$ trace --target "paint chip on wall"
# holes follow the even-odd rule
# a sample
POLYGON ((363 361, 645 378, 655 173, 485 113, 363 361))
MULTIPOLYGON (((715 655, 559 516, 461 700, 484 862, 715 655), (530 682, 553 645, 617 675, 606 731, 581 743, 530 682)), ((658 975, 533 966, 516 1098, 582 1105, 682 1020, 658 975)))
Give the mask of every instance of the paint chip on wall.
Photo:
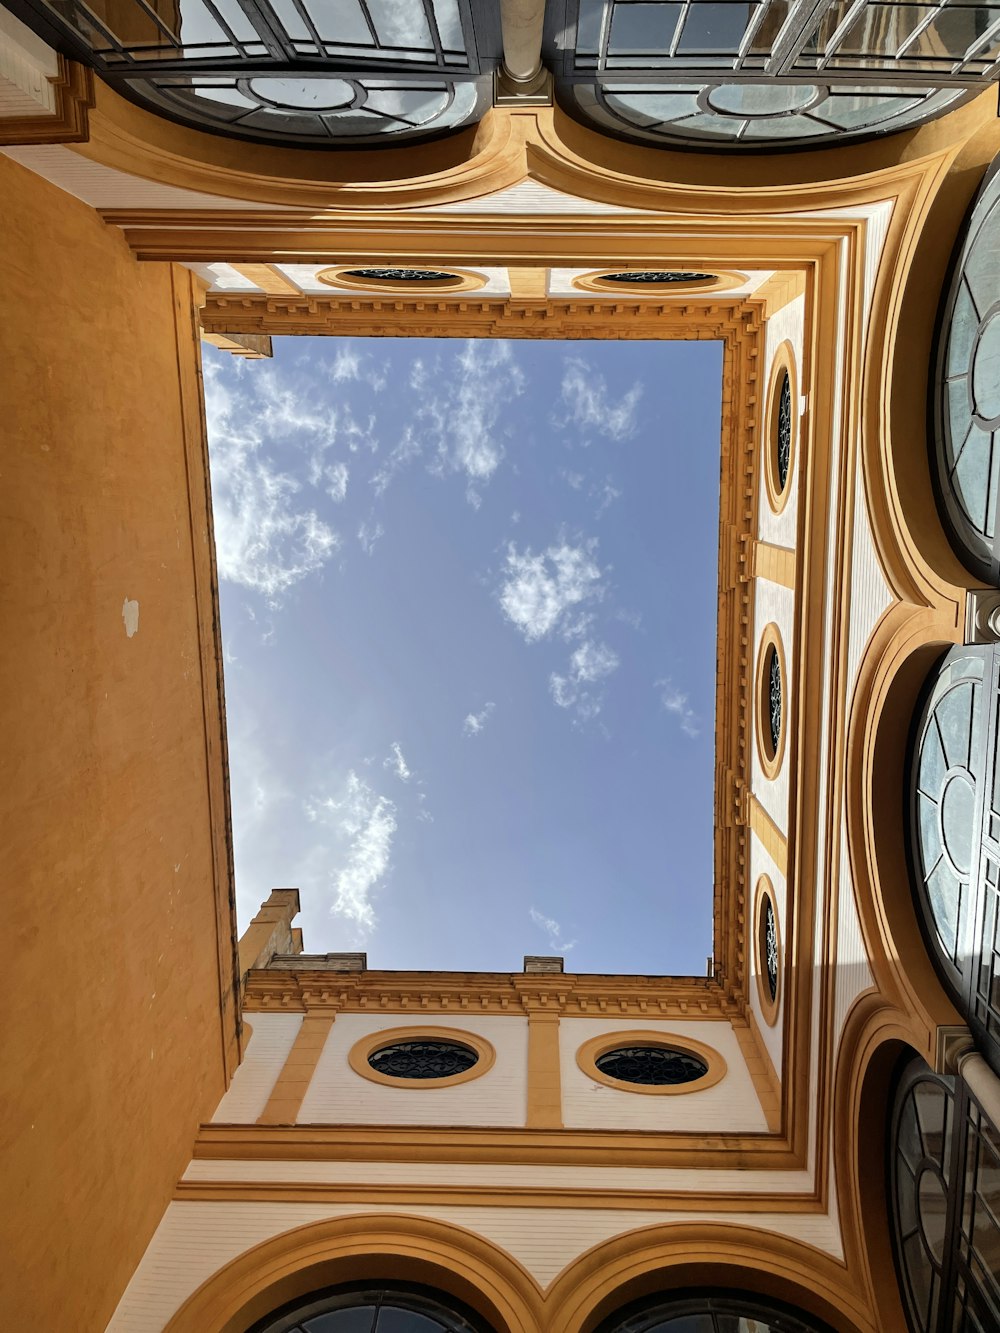
POLYGON ((137 600, 131 600, 126 597, 123 603, 122 616, 127 636, 130 638, 137 632, 139 623, 139 604, 137 600))

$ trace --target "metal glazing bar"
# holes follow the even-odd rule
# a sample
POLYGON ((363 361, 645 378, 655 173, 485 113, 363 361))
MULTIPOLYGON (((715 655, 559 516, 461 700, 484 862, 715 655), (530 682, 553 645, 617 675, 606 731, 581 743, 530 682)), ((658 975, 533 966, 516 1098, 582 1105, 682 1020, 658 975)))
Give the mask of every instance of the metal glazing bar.
MULTIPOLYGON (((826 44, 826 52, 818 61, 816 68, 820 70, 826 70, 831 59, 836 53, 840 43, 848 31, 868 6, 869 0, 857 0, 834 31, 826 44)), ((859 56, 858 61, 864 58, 859 56)))
POLYGON ((443 50, 432 0, 421 0, 427 24, 431 37, 435 54, 437 60, 443 63, 443 50))
POLYGON ((367 26, 374 46, 377 50, 381 50, 381 43, 373 20, 369 11, 367 0, 359 0, 362 15, 367 26))
POLYGON ((99 68, 102 79, 110 83, 125 83, 143 80, 196 75, 209 81, 214 74, 223 79, 246 77, 340 78, 361 80, 368 84, 377 85, 385 81, 404 80, 408 83, 440 85, 448 81, 468 82, 476 77, 461 67, 416 67, 410 62, 386 59, 375 66, 368 60, 359 62, 337 57, 304 58, 300 56, 293 60, 274 60, 267 56, 236 56, 213 57, 200 61, 193 59, 133 63, 99 68))
POLYGON ((683 6, 680 14, 676 22, 668 54, 672 58, 676 56, 678 47, 686 24, 691 6, 691 0, 684 0, 683 6))
MULTIPOLYGON (((764 66, 764 71, 768 76, 787 72, 799 55, 805 42, 831 6, 831 0, 802 0, 792 8, 774 44, 771 55, 764 66)), ((856 9, 862 8, 867 0, 859 0, 856 9)))
MULTIPOLYGON (((291 53, 290 43, 280 26, 271 21, 273 14, 268 7, 258 4, 256 0, 238 0, 239 5, 259 35, 259 39, 267 48, 270 55, 275 58, 288 58, 291 53)), ((210 4, 212 0, 204 0, 205 4, 210 4)))
POLYGON ((740 69, 749 52, 759 30, 773 5, 773 0, 765 0, 765 3, 757 5, 755 11, 745 29, 734 64, 734 69, 740 69))

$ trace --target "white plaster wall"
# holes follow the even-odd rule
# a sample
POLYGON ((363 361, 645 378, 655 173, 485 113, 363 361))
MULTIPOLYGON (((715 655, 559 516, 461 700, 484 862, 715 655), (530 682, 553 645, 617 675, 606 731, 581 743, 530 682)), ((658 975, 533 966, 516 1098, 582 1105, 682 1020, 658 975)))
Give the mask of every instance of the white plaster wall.
POLYGON ((751 946, 748 952, 748 961, 751 971, 749 991, 750 1003, 766 1048, 780 1080, 782 1070, 782 1035, 784 1023, 784 987, 786 980, 785 961, 787 955, 786 908, 787 896, 785 879, 759 839, 751 833, 750 842, 750 911, 754 907, 757 881, 764 873, 771 879, 782 953, 781 988, 777 1021, 773 1027, 768 1024, 763 1015, 758 992, 756 976, 759 967, 755 943, 757 931, 756 918, 748 920, 747 938, 751 946))
MULTIPOLYGON (((355 1204, 171 1202, 112 1319, 106 1333, 159 1333, 185 1300, 215 1272, 261 1242, 301 1226, 333 1218, 355 1216, 361 1219, 401 1211, 392 1205, 359 1205, 355 1204)), ((426 1216, 481 1235, 517 1259, 546 1288, 564 1268, 593 1246, 640 1228, 671 1223, 726 1221, 793 1238, 841 1260, 842 1248, 836 1220, 822 1214, 724 1213, 682 1211, 497 1207, 471 1206, 407 1210, 408 1214, 426 1216)))
POLYGON ((523 1126, 526 1120, 527 1020, 521 1016, 404 1013, 339 1014, 333 1024, 299 1114, 297 1123, 446 1125, 479 1126, 523 1126), (348 1064, 348 1053, 356 1042, 372 1033, 412 1027, 448 1027, 477 1034, 494 1045, 497 1060, 484 1076, 445 1088, 402 1088, 375 1083, 356 1073, 348 1064))
MULTIPOLYGON (((763 630, 772 621, 779 630, 784 650, 786 672, 782 680, 786 722, 789 729, 795 703, 792 681, 794 673, 795 642, 794 637, 795 591, 758 578, 755 582, 753 680, 756 685, 756 670, 763 630)), ((752 750, 752 775, 751 788, 779 829, 787 835, 788 827, 788 810, 789 736, 786 735, 783 761, 774 779, 767 778, 759 757, 757 743, 757 702, 755 696, 751 710, 754 732, 752 750)))
MULTIPOLYGON (((803 294, 776 312, 767 322, 765 329, 765 359, 760 381, 762 395, 766 393, 776 350, 786 340, 790 342, 793 350, 800 392, 799 417, 802 409, 802 375, 805 299, 803 294)), ((801 420, 800 431, 793 459, 793 470, 789 480, 791 492, 781 514, 777 515, 771 509, 762 475, 759 486, 759 533, 762 540, 792 549, 796 546, 799 481, 801 474, 800 464, 804 443, 801 437, 801 420)), ((758 450, 758 468, 762 467, 767 403, 763 396, 760 403, 761 421, 761 438, 758 450)))
POLYGON ((560 1054, 564 1126, 571 1128, 725 1132, 767 1132, 767 1124, 737 1040, 727 1021, 639 1020, 632 1016, 618 1019, 563 1018, 560 1024, 560 1054), (728 1064, 727 1076, 711 1088, 681 1094, 655 1095, 622 1091, 591 1079, 579 1067, 576 1056, 580 1047, 594 1037, 639 1029, 693 1039, 718 1051, 728 1064))
POLYGON ((259 1014, 249 1015, 247 1022, 253 1031, 246 1048, 243 1061, 236 1071, 232 1082, 212 1118, 212 1123, 254 1123, 262 1113, 297 1035, 302 1022, 303 1014, 259 1014))

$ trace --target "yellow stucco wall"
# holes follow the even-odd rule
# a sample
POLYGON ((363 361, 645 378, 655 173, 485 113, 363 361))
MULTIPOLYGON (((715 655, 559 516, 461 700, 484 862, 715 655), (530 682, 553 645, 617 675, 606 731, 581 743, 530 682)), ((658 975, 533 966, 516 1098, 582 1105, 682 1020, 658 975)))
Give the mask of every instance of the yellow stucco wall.
POLYGON ((2 1325, 103 1330, 188 1160, 197 1123, 212 1115, 235 1054, 220 698, 214 658, 210 529, 207 517, 194 286, 187 270, 136 263, 120 236, 89 208, 0 156, 0 210, 6 310, 0 325, 2 412, 0 467, 2 750, 0 817, 3 963, 0 972, 0 1173, 5 1201, 0 1228, 2 1325))

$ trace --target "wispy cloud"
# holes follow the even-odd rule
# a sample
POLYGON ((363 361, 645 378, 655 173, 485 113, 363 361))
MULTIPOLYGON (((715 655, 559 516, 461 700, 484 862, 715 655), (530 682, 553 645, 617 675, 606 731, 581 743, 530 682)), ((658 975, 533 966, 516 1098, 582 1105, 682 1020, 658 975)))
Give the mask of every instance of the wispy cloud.
POLYGON ((352 769, 348 775, 344 793, 338 800, 330 797, 308 801, 306 811, 310 820, 324 825, 336 834, 341 847, 339 868, 333 872, 332 883, 335 895, 330 913, 349 919, 362 932, 369 932, 376 923, 372 897, 389 870, 392 841, 397 828, 396 807, 392 801, 380 795, 352 769))
POLYGON ((572 634, 574 624, 571 612, 585 602, 601 599, 605 589, 603 572, 595 559, 596 541, 591 540, 575 545, 563 540, 538 555, 527 547, 520 551, 513 542, 508 545, 499 599, 504 614, 518 629, 528 642, 534 642, 556 632, 572 634))
POLYGON ((495 705, 493 701, 488 701, 478 713, 470 713, 466 715, 462 725, 463 736, 472 737, 480 734, 494 711, 495 705))
POLYGON ((546 933, 548 946, 554 954, 564 955, 572 950, 577 942, 577 938, 567 941, 562 938, 562 929, 559 922, 539 911, 533 905, 529 910, 529 914, 534 925, 546 933))
POLYGON ((341 346, 337 349, 331 372, 332 379, 336 382, 358 380, 361 375, 361 356, 356 350, 341 346))
POLYGON ((404 757, 399 742, 393 742, 390 754, 383 762, 383 767, 393 772, 402 782, 408 782, 412 775, 404 757))
POLYGON ((554 673, 550 677, 550 691, 554 700, 559 707, 574 710, 582 719, 591 719, 597 716, 603 706, 604 692, 591 688, 611 675, 619 666, 619 657, 607 644, 586 640, 575 649, 570 658, 568 671, 566 676, 554 673))
POLYGON ((419 415, 427 425, 434 454, 432 469, 440 474, 458 473, 467 479, 467 499, 477 508, 481 500, 481 487, 488 483, 504 456, 503 431, 500 424, 505 406, 524 391, 526 380, 509 343, 486 340, 469 340, 457 360, 457 374, 449 374, 436 383, 437 392, 420 408, 419 415))
POLYGON ((404 431, 402 439, 390 452, 385 460, 372 476, 371 482, 376 494, 381 497, 399 471, 421 455, 422 447, 409 425, 404 431))
POLYGON ((344 462, 338 461, 324 471, 324 475, 327 483, 326 488, 327 494, 337 503, 343 502, 346 496, 349 476, 349 469, 344 462))
POLYGON ((582 430, 593 429, 612 441, 619 442, 630 437, 636 430, 636 410, 642 394, 642 385, 636 382, 617 402, 610 399, 605 378, 581 358, 571 357, 566 360, 560 392, 567 415, 560 424, 570 424, 582 430))
POLYGON ((226 389, 215 366, 205 364, 206 413, 211 454, 215 530, 219 577, 261 594, 273 606, 279 605, 290 588, 310 574, 322 568, 341 546, 340 536, 310 507, 301 503, 302 484, 292 475, 279 469, 264 447, 268 440, 326 428, 317 418, 303 415, 294 405, 291 394, 275 392, 273 378, 265 377, 254 381, 254 391, 234 399, 226 389))
POLYGON ((359 526, 357 537, 365 553, 370 555, 378 541, 385 535, 385 529, 380 522, 374 520, 370 521, 363 521, 359 526))
POLYGON ((656 681, 656 686, 661 692, 661 704, 666 712, 675 716, 682 731, 691 738, 696 738, 700 733, 699 718, 689 704, 688 695, 680 690, 668 678, 656 681))

